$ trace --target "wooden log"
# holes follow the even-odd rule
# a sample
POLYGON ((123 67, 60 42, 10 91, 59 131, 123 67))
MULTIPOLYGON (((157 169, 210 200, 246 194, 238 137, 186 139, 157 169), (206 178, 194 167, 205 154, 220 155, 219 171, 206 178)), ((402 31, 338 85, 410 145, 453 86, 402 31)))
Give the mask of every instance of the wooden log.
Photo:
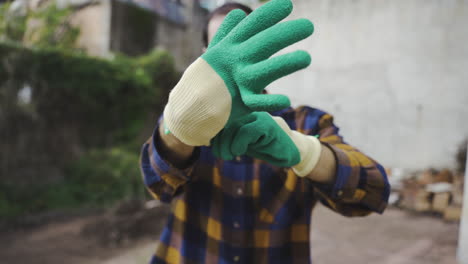
POLYGON ((448 221, 459 221, 461 216, 462 208, 459 206, 450 206, 446 208, 444 212, 444 219, 448 221))
POLYGON ((451 194, 448 192, 443 192, 441 193, 435 193, 432 202, 432 211, 440 213, 444 213, 444 212, 449 205, 451 197, 451 194))

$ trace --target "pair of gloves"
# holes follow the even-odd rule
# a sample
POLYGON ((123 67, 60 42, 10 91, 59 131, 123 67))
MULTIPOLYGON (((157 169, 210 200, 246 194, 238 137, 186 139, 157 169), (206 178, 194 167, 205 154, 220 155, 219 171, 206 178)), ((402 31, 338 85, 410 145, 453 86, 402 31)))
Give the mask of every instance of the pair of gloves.
POLYGON ((188 67, 179 82, 169 95, 169 99, 164 111, 164 124, 167 130, 184 143, 193 146, 211 146, 215 156, 225 160, 230 160, 239 155, 248 155, 282 167, 292 167, 298 176, 305 176, 314 168, 320 156, 321 146, 317 138, 292 131, 281 117, 273 117, 266 112, 284 109, 290 106, 289 98, 283 95, 261 93, 267 85, 280 78, 307 67, 312 60, 306 51, 297 51, 274 57, 270 57, 284 48, 308 37, 313 33, 313 25, 307 18, 278 23, 292 12, 292 0, 272 0, 254 11, 248 17, 242 10, 233 10, 226 17, 204 54, 188 67))

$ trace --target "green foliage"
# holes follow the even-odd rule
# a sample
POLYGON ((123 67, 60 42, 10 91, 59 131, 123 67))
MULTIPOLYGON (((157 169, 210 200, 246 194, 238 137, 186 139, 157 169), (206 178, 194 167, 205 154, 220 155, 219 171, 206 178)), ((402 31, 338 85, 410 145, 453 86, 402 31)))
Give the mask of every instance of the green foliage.
POLYGON ((7 11, 10 5, 8 2, 6 3, 0 4, 0 37, 3 36, 4 36, 6 29, 6 17, 7 11))
POLYGON ((141 133, 148 121, 162 107, 164 91, 174 86, 179 76, 174 67, 173 59, 167 52, 156 50, 145 56, 132 58, 120 55, 111 61, 54 48, 30 49, 17 44, 0 43, 0 118, 0 138, 8 137, 6 142, 0 140, 0 156, 10 159, 8 168, 2 168, 0 188, 0 217, 12 218, 53 209, 98 206, 105 205, 126 197, 142 197, 143 187, 138 165, 139 147, 143 141, 141 133), (31 102, 27 108, 17 102, 18 91, 26 85, 32 88, 31 102), (62 179, 48 179, 49 165, 61 171, 62 179), (25 183, 24 175, 18 172, 26 166, 33 171, 33 179, 25 183), (1 144, 14 147, 8 149, 1 144))
POLYGON ((26 43, 30 46, 41 48, 53 47, 59 49, 72 50, 82 52, 82 50, 76 47, 76 41, 80 32, 79 28, 73 26, 70 22, 70 18, 73 13, 72 8, 58 8, 55 2, 47 5, 36 10, 27 9, 14 11, 10 10, 11 4, 8 2, 0 5, 0 41, 9 42, 26 43))
POLYGON ((86 190, 86 192, 82 197, 76 196, 76 198, 82 198, 85 203, 102 204, 107 202, 125 198, 125 196, 136 197, 144 197, 145 193, 139 169, 139 157, 138 152, 130 151, 123 148, 111 148, 107 150, 93 150, 73 164, 68 168, 69 182, 74 186, 79 186, 80 188, 76 190, 77 195, 86 190))
POLYGON ((68 8, 58 8, 56 3, 49 5, 44 8, 29 14, 30 18, 36 20, 39 25, 32 28, 27 37, 31 40, 33 45, 40 48, 53 47, 61 49, 76 48, 75 44, 80 32, 79 28, 73 26, 70 22, 70 17, 73 13, 72 9, 68 8))
POLYGON ((27 15, 19 12, 14 13, 9 11, 11 5, 10 1, 0 5, 0 40, 7 41, 22 41, 23 36, 26 30, 27 15))
POLYGON ((0 194, 0 218, 11 218, 20 215, 32 214, 45 211, 80 207, 97 208, 108 205, 116 201, 127 198, 144 198, 146 194, 142 183, 138 166, 138 154, 123 148, 115 148, 100 150, 93 150, 76 161, 70 164, 66 171, 66 178, 62 181, 44 185, 38 185, 20 186, 4 184, 0 184, 1 193, 0 194))
POLYGON ((69 22, 74 10, 60 9, 53 3, 36 10, 11 10, 9 2, 0 5, 0 156, 2 161, 0 177, 0 220, 16 218, 45 211, 89 207, 100 207, 128 197, 144 197, 145 193, 138 166, 139 148, 143 140, 141 134, 151 117, 162 109, 167 91, 174 86, 180 75, 175 70, 173 58, 165 51, 155 50, 144 56, 132 58, 120 55, 111 60, 89 57, 75 45, 80 31, 69 22), (18 92, 25 87, 31 87, 31 103, 18 102, 18 92), (48 175, 55 171, 55 177, 48 175))
POLYGON ((166 51, 155 51, 146 56, 133 59, 121 56, 111 61, 78 54, 66 54, 53 49, 33 50, 9 44, 0 44, 0 57, 4 63, 0 64, 0 75, 4 75, 10 82, 9 87, 2 87, 3 90, 12 89, 16 91, 26 83, 33 88, 33 100, 36 114, 42 117, 46 124, 51 125, 68 123, 72 121, 77 126, 86 126, 82 133, 89 133, 90 138, 83 137, 84 144, 94 147, 105 146, 106 142, 110 143, 125 142, 134 137, 136 132, 141 129, 147 113, 161 103, 160 94, 166 87, 172 87, 178 75, 175 71, 172 58, 166 51))

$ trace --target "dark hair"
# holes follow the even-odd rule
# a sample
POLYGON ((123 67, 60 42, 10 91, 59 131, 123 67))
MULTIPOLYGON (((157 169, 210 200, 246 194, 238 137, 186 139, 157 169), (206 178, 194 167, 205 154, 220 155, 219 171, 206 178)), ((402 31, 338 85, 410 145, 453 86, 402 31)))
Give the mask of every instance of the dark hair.
POLYGON ((231 11, 235 9, 240 9, 246 13, 248 15, 253 11, 251 8, 245 5, 235 2, 231 2, 222 5, 209 13, 206 20, 204 25, 202 39, 205 46, 206 48, 208 45, 208 26, 210 21, 214 16, 219 15, 225 15, 229 13, 231 11))

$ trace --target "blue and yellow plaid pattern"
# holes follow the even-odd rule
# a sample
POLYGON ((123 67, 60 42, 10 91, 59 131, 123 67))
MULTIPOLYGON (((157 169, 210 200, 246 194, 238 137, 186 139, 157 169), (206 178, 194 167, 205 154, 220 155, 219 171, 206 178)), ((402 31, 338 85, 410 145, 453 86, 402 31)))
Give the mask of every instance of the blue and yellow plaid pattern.
POLYGON ((385 172, 382 166, 350 145, 346 144, 338 133, 338 128, 334 125, 332 116, 319 110, 308 107, 300 107, 295 109, 289 108, 271 114, 283 117, 292 129, 308 135, 318 135, 321 142, 332 150, 337 160, 336 182, 328 185, 316 183, 307 178, 297 177, 291 169, 276 167, 265 162, 245 156, 239 157, 232 161, 225 161, 214 158, 209 147, 200 147, 196 148, 191 165, 184 169, 178 169, 168 163, 158 151, 158 128, 154 134, 143 146, 141 160, 141 167, 145 184, 153 197, 172 205, 172 212, 160 238, 160 242, 150 263, 282 263, 310 263, 309 230, 312 210, 318 201, 333 210, 345 216, 363 216, 375 212, 382 213, 386 206, 390 189, 385 172))

